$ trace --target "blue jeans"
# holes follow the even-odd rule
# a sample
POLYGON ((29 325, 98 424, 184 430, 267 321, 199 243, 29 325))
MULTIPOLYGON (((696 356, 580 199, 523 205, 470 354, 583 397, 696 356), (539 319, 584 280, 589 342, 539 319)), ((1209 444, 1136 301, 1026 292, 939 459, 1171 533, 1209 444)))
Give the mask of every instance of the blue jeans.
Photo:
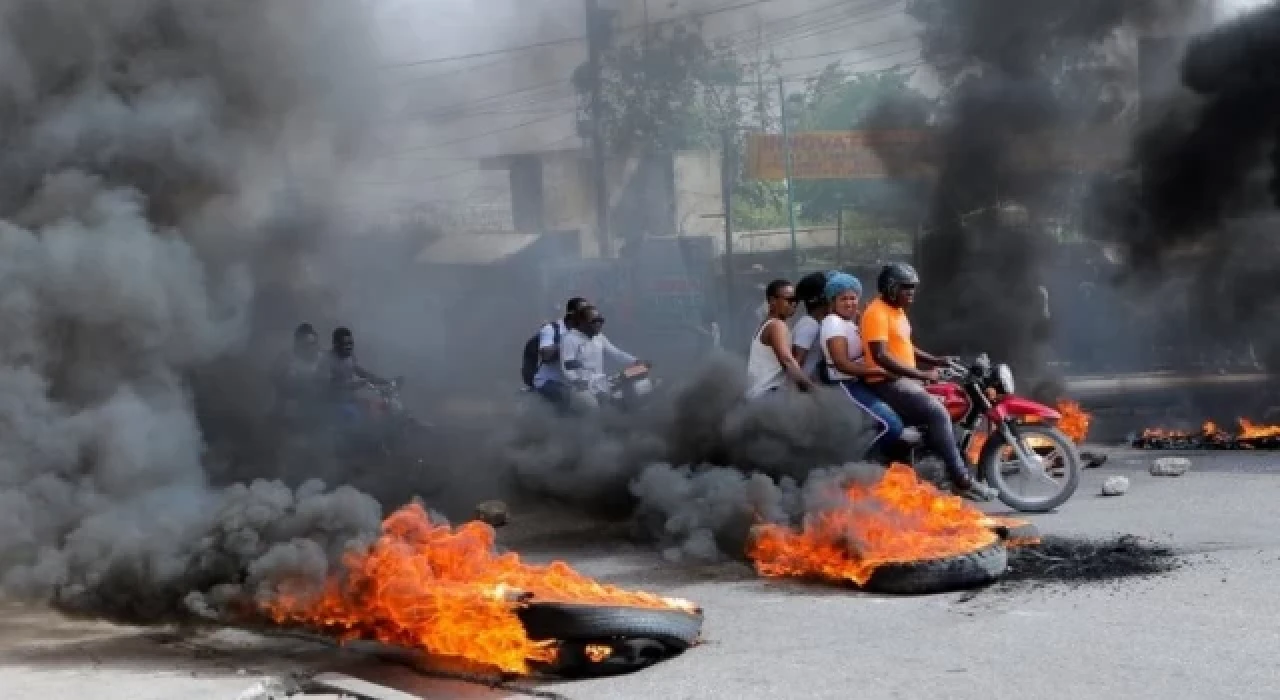
POLYGON ((547 380, 540 386, 535 387, 534 391, 545 399, 555 407, 559 412, 568 412, 571 406, 572 393, 568 385, 555 380, 547 380))
POLYGON ((864 412, 872 417, 879 427, 879 431, 871 449, 886 454, 899 440, 905 427, 903 421, 893 409, 876 395, 863 381, 854 379, 837 382, 848 397, 864 412))

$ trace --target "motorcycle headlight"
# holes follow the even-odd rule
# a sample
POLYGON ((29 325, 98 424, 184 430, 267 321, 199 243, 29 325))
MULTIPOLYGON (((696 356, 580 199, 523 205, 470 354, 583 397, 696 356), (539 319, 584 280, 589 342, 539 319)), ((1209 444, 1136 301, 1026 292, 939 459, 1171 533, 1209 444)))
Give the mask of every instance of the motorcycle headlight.
POLYGON ((1013 394, 1015 391, 1015 383, 1013 373, 1007 364, 1000 364, 996 369, 996 375, 997 385, 1001 393, 1006 394, 1013 394))

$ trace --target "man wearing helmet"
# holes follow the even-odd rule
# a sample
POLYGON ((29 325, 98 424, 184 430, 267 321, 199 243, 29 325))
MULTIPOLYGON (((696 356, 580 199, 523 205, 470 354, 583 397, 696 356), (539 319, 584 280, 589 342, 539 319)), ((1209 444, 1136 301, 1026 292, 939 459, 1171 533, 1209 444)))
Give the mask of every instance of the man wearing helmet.
POLYGON ((913 267, 904 263, 892 263, 882 268, 877 281, 879 295, 864 312, 859 326, 868 364, 883 370, 887 377, 868 377, 867 382, 872 391, 899 414, 908 425, 924 425, 929 446, 944 462, 957 493, 972 500, 990 501, 997 495, 996 491, 973 478, 957 445, 950 417, 945 408, 924 389, 924 382, 938 381, 937 367, 946 365, 947 361, 916 348, 911 340, 911 326, 905 311, 914 301, 919 279, 913 267))

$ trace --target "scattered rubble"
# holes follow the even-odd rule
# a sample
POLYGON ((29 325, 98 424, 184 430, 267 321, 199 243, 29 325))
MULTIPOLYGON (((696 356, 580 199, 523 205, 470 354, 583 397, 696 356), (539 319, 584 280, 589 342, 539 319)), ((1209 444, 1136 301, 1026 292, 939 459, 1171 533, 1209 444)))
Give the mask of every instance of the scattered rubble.
POLYGON ((1130 486, 1130 482, 1128 478, 1123 476, 1111 476, 1102 484, 1101 493, 1104 496, 1117 496, 1124 495, 1128 490, 1130 486))
POLYGON ((1150 474, 1154 476, 1177 477, 1186 473, 1191 468, 1191 460, 1181 457, 1165 457, 1156 459, 1153 461, 1149 470, 1150 474))
POLYGON ((1002 580, 1003 583, 1062 584, 1071 586, 1137 577, 1146 577, 1170 572, 1182 563, 1174 550, 1131 535, 1126 535, 1114 539, 1104 540, 1045 536, 1039 545, 1012 549, 1009 554, 1009 568, 1002 580))

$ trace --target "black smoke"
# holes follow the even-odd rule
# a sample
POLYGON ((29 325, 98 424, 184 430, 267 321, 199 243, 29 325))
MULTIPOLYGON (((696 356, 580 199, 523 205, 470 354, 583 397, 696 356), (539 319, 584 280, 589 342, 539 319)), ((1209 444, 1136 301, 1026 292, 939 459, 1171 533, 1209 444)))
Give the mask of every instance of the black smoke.
POLYGON ((1206 31, 1189 42, 1180 62, 1181 91, 1145 124, 1133 143, 1131 168, 1124 175, 1099 185, 1097 194, 1102 214, 1098 235, 1123 247, 1126 279, 1131 289, 1166 290, 1173 279, 1187 289, 1187 308, 1180 314, 1181 342, 1201 353, 1246 348, 1271 367, 1280 359, 1280 336, 1271 322, 1280 300, 1280 252, 1274 236, 1280 143, 1280 5, 1273 4, 1206 31))
MULTIPOLYGON (((1014 3, 997 0, 912 0, 907 12, 921 23, 922 56, 942 84, 933 157, 938 169, 928 199, 922 203, 925 230, 916 253, 923 282, 915 314, 917 333, 924 347, 955 354, 989 353, 999 361, 1008 361, 1036 383, 1053 378, 1045 365, 1047 347, 1053 339, 1050 275, 1062 230, 1079 227, 1083 190, 1065 169, 1045 166, 1041 154, 1064 150, 1055 134, 1079 133, 1115 121, 1122 110, 1108 89, 1115 43, 1125 30, 1154 18, 1179 16, 1191 3, 1153 0, 1142 2, 1032 0, 1014 3)), ((1040 394, 1056 393, 1051 382, 1035 387, 1040 394)), ((1066 141, 1067 152, 1079 146, 1066 141)))

